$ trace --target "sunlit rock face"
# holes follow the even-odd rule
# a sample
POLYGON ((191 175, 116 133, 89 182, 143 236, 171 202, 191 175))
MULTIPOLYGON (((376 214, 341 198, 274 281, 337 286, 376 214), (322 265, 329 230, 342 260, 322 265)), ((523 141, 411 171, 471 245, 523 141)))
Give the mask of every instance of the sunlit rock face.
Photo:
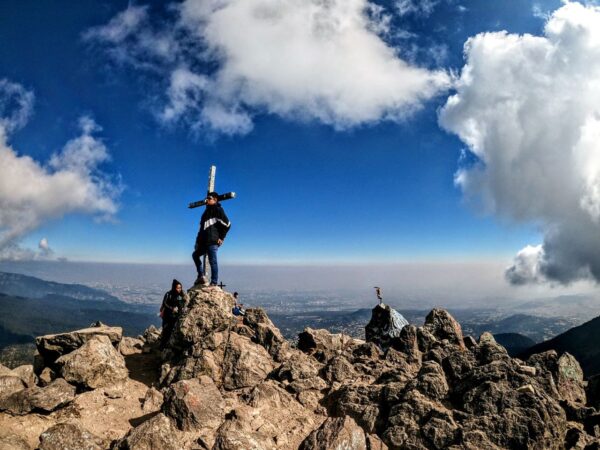
POLYGON ((0 366, 0 448, 49 449, 61 448, 162 449, 260 450, 375 449, 512 449, 516 448, 547 449, 594 448, 600 444, 597 382, 587 385, 591 401, 586 398, 586 382, 578 362, 572 356, 551 351, 531 356, 527 361, 511 358, 488 332, 477 339, 463 336, 460 325, 445 309, 432 309, 422 326, 409 325, 401 315, 385 304, 376 306, 366 330, 367 342, 321 329, 304 329, 296 347, 285 340, 263 309, 249 309, 243 318, 232 316, 233 296, 219 288, 192 288, 165 348, 159 348, 161 331, 153 328, 133 340, 106 326, 37 339, 40 350, 35 374, 32 366, 11 370, 0 366))

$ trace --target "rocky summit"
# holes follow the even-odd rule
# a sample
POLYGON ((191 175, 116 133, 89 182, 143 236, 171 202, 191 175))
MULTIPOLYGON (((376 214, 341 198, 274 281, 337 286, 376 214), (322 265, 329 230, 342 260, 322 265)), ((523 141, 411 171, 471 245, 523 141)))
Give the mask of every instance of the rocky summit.
POLYGON ((309 327, 300 336, 296 347, 287 342, 262 309, 249 309, 243 319, 232 316, 233 296, 217 288, 190 289, 190 299, 179 318, 165 349, 159 349, 160 331, 152 327, 137 338, 122 336, 122 330, 99 323, 88 329, 36 338, 38 353, 33 364, 12 370, 0 366, 0 449, 78 450, 83 449, 211 449, 215 450, 326 449, 355 450, 418 449, 600 449, 599 383, 586 384, 580 366, 573 356, 549 351, 531 356, 525 361, 510 357, 488 332, 476 339, 463 336, 460 325, 445 310, 433 309, 421 328, 403 322, 400 315, 387 305, 377 305, 366 331, 367 342, 309 327))

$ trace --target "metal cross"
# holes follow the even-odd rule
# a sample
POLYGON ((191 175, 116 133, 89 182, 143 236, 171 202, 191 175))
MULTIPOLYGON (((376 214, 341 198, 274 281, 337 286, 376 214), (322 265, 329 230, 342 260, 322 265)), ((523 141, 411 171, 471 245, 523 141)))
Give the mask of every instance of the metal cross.
POLYGON ((217 285, 222 289, 227 286, 221 281, 220 284, 217 285))
MULTIPOLYGON (((207 193, 214 192, 215 188, 216 165, 215 167, 214 165, 210 167, 208 179, 207 193)), ((223 201, 237 197, 235 192, 228 192, 218 196, 218 201, 223 201)), ((206 198, 195 202, 189 203, 188 208, 192 209, 195 208, 206 205, 206 198)))

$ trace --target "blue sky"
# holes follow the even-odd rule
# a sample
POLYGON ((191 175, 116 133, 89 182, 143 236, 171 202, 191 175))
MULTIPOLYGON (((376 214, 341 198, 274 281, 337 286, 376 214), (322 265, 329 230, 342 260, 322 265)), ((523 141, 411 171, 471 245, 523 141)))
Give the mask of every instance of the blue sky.
MULTIPOLYGON (((85 39, 85 32, 105 25, 129 6, 127 1, 92 1, 64 2, 9 0, 0 3, 0 76, 20 85, 36 96, 28 123, 9 135, 8 143, 20 156, 26 155, 43 165, 69 141, 79 135, 78 120, 85 115, 101 127, 93 134, 106 148, 110 158, 98 167, 106 177, 124 188, 115 199, 119 210, 108 220, 98 220, 97 215, 77 209, 43 220, 19 236, 11 245, 37 250, 39 240, 46 238, 54 257, 88 261, 152 262, 188 262, 193 245, 201 210, 187 210, 186 203, 203 197, 209 165, 217 165, 217 191, 237 191, 238 198, 223 204, 234 226, 219 256, 226 262, 319 262, 353 263, 406 261, 496 259, 508 261, 527 244, 540 244, 543 239, 543 217, 523 217, 469 206, 464 190, 453 182, 467 141, 438 125, 438 114, 454 88, 442 89, 420 102, 420 109, 398 120, 369 120, 340 129, 323 119, 274 113, 265 107, 252 108, 252 131, 234 134, 203 128, 191 129, 184 120, 166 124, 157 119, 156 107, 164 101, 166 78, 159 69, 144 70, 140 65, 114 62, 109 46, 85 39)), ((381 39, 407 63, 428 70, 439 70, 458 76, 464 63, 463 46, 468 38, 483 32, 505 30, 510 34, 542 34, 545 21, 538 12, 552 12, 562 4, 555 1, 496 1, 435 1, 431 11, 400 14, 394 2, 380 3, 389 15, 391 31, 381 39)), ((155 29, 166 28, 173 15, 157 2, 136 2, 134 6, 149 5, 148 14, 155 29)))

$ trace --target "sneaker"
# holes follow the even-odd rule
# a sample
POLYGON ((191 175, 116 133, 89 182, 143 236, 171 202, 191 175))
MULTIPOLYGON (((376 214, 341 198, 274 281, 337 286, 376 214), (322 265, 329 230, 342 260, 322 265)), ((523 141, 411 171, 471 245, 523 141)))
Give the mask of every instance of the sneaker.
POLYGON ((217 288, 219 287, 217 283, 212 283, 211 281, 210 286, 211 287, 217 288))
POLYGON ((199 285, 204 286, 208 285, 208 281, 205 276, 201 275, 199 275, 194 284, 195 285, 199 285))

